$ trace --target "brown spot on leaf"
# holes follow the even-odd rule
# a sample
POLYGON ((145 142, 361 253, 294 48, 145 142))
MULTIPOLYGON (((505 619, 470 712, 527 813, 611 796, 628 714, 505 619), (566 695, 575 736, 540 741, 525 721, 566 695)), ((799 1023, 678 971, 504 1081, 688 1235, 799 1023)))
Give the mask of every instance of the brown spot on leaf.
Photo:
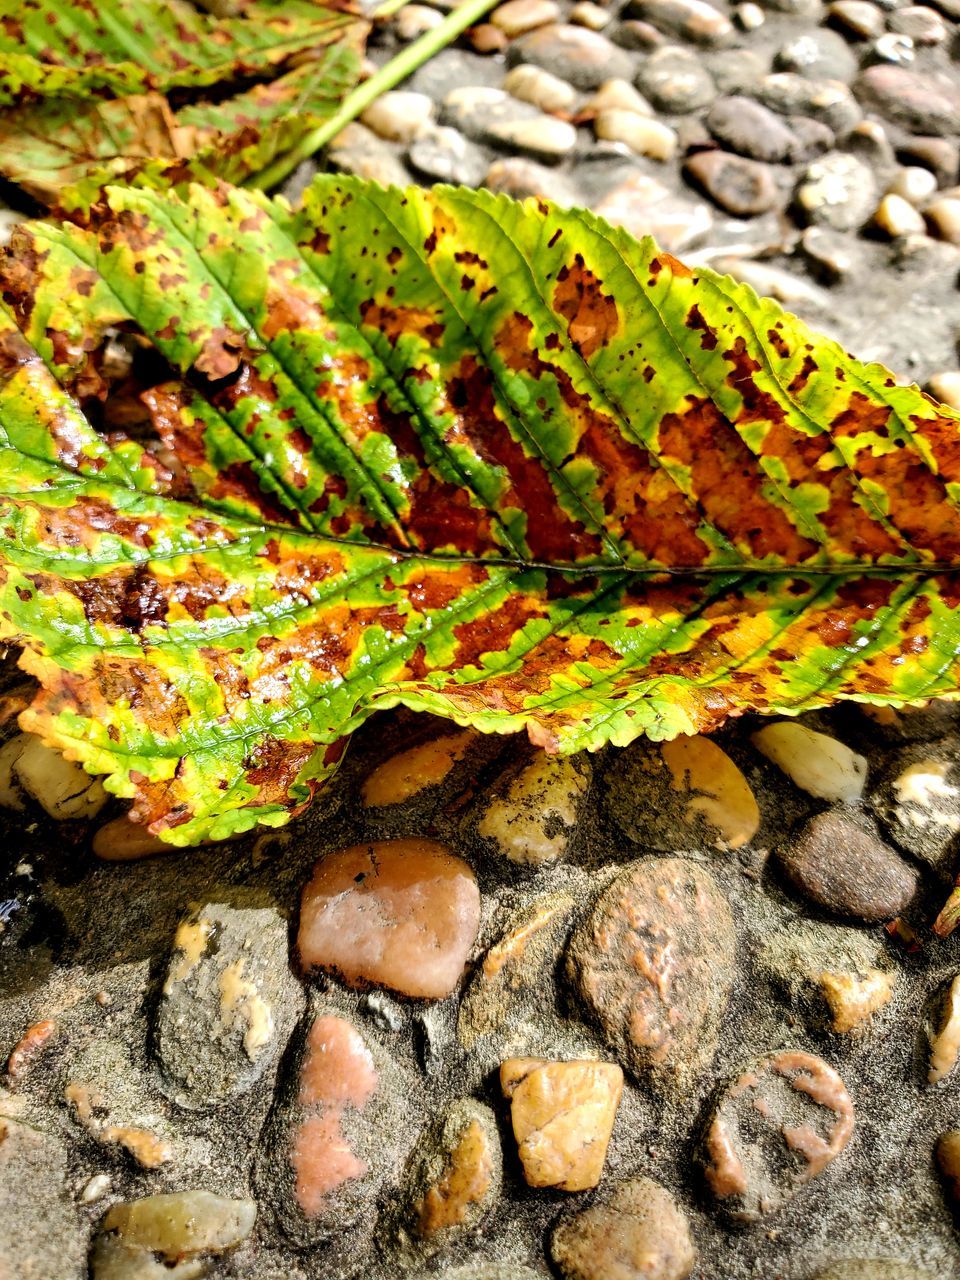
POLYGON ((596 351, 610 342, 620 327, 619 313, 613 295, 604 293, 602 283, 585 265, 582 255, 577 254, 572 263, 560 268, 553 297, 553 308, 567 323, 567 331, 570 341, 585 360, 591 358, 596 351))

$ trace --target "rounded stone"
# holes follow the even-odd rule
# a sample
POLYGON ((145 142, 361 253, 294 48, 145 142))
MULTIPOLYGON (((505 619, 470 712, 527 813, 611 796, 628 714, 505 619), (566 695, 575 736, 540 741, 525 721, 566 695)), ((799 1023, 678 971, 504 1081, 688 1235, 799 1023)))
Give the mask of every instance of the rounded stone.
POLYGON ((637 1077, 648 1077, 656 1087, 678 1092, 693 1083, 709 1065, 716 1050, 720 1024, 733 981, 735 933, 728 903, 708 871, 688 859, 644 859, 617 877, 573 935, 568 952, 568 973, 580 998, 603 1031, 618 1059, 637 1077))
POLYGON ((725 14, 704 0, 631 0, 630 11, 638 18, 648 22, 667 35, 684 38, 698 44, 709 46, 717 46, 729 43, 734 35, 732 24, 725 14))
POLYGON ((475 187, 481 183, 487 167, 486 158, 482 151, 455 129, 445 126, 436 126, 422 133, 412 144, 407 154, 407 159, 414 170, 425 177, 436 181, 475 187))
POLYGON ((739 94, 715 101, 706 118, 707 126, 715 138, 737 153, 757 160, 774 163, 784 161, 792 156, 797 146, 797 140, 792 130, 781 117, 754 100, 739 94))
POLYGON ((532 62, 582 90, 594 89, 609 78, 632 79, 633 61, 626 51, 615 46, 603 35, 580 26, 557 24, 550 24, 523 36, 512 45, 508 54, 508 62, 532 62))
POLYGON ((718 151, 703 151, 690 156, 685 165, 685 173, 695 181, 717 205, 735 216, 744 217, 754 216, 770 209, 778 202, 779 192, 769 169, 764 165, 756 161, 718 151))
POLYGON ((709 105, 716 96, 716 85, 699 57, 690 50, 674 46, 667 46, 656 51, 642 65, 636 77, 637 86, 660 111, 678 114, 686 114, 709 105))
POLYGON ((917 72, 903 67, 876 65, 868 68, 859 78, 857 92, 862 101, 879 111, 889 119, 917 133, 939 135, 960 134, 960 84, 944 73, 932 71, 917 72))
POLYGON ((470 866, 433 841, 410 839, 360 844, 328 855, 320 861, 303 892, 297 946, 303 968, 333 969, 349 985, 375 984, 420 998, 442 998, 455 989, 477 934, 480 908, 479 891, 470 866))
POLYGON ((636 153, 662 161, 669 160, 677 149, 677 136, 673 129, 659 121, 650 119, 631 111, 625 111, 614 108, 600 112, 595 121, 595 130, 598 138, 623 143, 636 153))
POLYGON ((848 87, 840 82, 814 80, 793 72, 775 72, 763 78, 755 90, 758 100, 781 114, 805 116, 825 124, 838 133, 855 127, 862 120, 862 109, 848 87))
POLYGON ((960 198, 945 196, 931 202, 925 209, 925 214, 935 233, 942 240, 951 244, 960 245, 960 198))
MULTIPOLYGON (((952 408, 960 410, 960 370, 948 370, 932 375, 928 381, 927 388, 930 394, 938 400, 952 408)), ((960 202, 958 202, 958 213, 960 213, 960 202)))
POLYGON ((619 1184, 599 1202, 555 1227, 551 1236, 550 1255, 565 1280, 686 1280, 696 1263, 696 1255, 686 1218, 670 1193, 650 1178, 640 1177, 619 1184))
POLYGON ((896 844, 912 856, 926 864, 945 879, 953 877, 960 829, 960 741, 951 736, 932 743, 917 743, 887 757, 884 771, 871 797, 873 807, 896 844))
POLYGON ((791 882, 804 896, 838 915, 869 921, 889 920, 902 913, 918 891, 917 873, 895 852, 861 822, 838 810, 827 810, 811 819, 794 839, 778 847, 777 860, 791 882))
POLYGON ((934 9, 919 5, 912 5, 893 11, 888 21, 890 30, 910 37, 917 45, 936 45, 944 42, 948 34, 948 29, 942 17, 934 9))
POLYGON ((779 1209, 844 1151, 854 1128, 854 1107, 842 1079, 833 1068, 817 1056, 796 1050, 782 1050, 753 1061, 720 1094, 705 1133, 701 1153, 707 1184, 720 1206, 735 1220, 752 1222, 779 1209))
POLYGON ((820 28, 794 37, 779 49, 775 58, 775 66, 779 70, 797 73, 812 79, 849 81, 856 75, 858 68, 858 59, 842 36, 826 28, 820 28))
POLYGON ((545 112, 570 112, 577 101, 577 93, 571 85, 539 67, 529 63, 521 63, 511 69, 503 81, 504 90, 519 100, 527 102, 545 112))
POLYGON ((929 169, 918 166, 907 166, 897 172, 888 187, 888 193, 898 195, 913 205, 922 205, 935 194, 938 186, 936 176, 929 169))
POLYGON ((881 201, 874 215, 874 223, 879 229, 892 238, 923 234, 926 229, 926 224, 922 215, 908 200, 899 194, 888 193, 881 201))
POLYGON ((482 804, 476 826, 477 833, 503 856, 515 864, 537 867, 556 861, 568 853, 592 779, 592 766, 588 758, 553 755, 540 751, 513 773, 507 773, 482 804))
POLYGON ((828 14, 832 20, 856 37, 866 40, 881 35, 885 28, 885 18, 880 9, 868 0, 836 0, 828 6, 828 14))
POLYGON ((392 90, 383 94, 367 107, 361 117, 362 122, 380 137, 390 141, 409 142, 429 125, 435 108, 430 98, 423 94, 408 91, 392 90))
POLYGON ((871 169, 855 156, 842 152, 833 152, 825 155, 809 166, 797 190, 797 202, 809 223, 828 226, 839 231, 853 230, 863 225, 874 210, 876 198, 876 183, 871 169))

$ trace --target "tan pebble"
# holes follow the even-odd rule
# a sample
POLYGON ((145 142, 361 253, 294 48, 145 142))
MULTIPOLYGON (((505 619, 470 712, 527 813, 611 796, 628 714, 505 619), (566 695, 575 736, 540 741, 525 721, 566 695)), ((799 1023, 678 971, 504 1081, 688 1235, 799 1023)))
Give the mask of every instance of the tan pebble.
POLYGON ((94 854, 100 859, 110 861, 130 861, 165 853, 177 852, 174 846, 151 834, 143 824, 133 822, 126 816, 121 816, 103 825, 95 833, 92 844, 94 854))
POLYGON ((910 235, 921 234, 927 229, 923 217, 906 199, 896 194, 888 194, 882 199, 874 217, 875 224, 890 236, 894 238, 910 235))
POLYGON ((929 380, 927 389, 936 399, 954 409, 960 411, 960 370, 953 370, 934 374, 929 380))
POLYGON ((718 745, 704 736, 682 736, 661 745, 661 755, 671 774, 673 790, 693 793, 686 810, 691 819, 700 818, 717 832, 716 847, 722 850, 737 849, 748 843, 757 832, 760 820, 758 804, 743 773, 718 745))
POLYGON ((604 140, 622 142, 636 153, 665 162, 674 155, 677 145, 677 136, 673 129, 659 121, 647 118, 632 111, 612 108, 599 113, 595 121, 595 129, 597 137, 604 140))
POLYGON ((102 1142, 120 1146, 126 1150, 143 1169, 154 1169, 170 1161, 174 1155, 170 1144, 151 1131, 134 1126, 106 1126, 98 1134, 102 1142))
POLYGON ((490 133, 501 142, 538 155, 549 160, 559 159, 571 153, 576 145, 577 138, 576 129, 567 122, 548 115, 543 115, 539 118, 524 120, 506 121, 491 126, 490 133))
POLYGON ((871 968, 865 974, 839 973, 825 971, 819 975, 819 983, 832 1017, 832 1030, 839 1034, 845 1034, 859 1027, 881 1008, 888 1004, 893 994, 894 974, 871 968))
POLYGON ((128 1244, 163 1255, 170 1262, 197 1253, 220 1253, 235 1246, 248 1236, 254 1225, 257 1211, 253 1200, 234 1200, 202 1190, 193 1190, 149 1196, 138 1200, 114 1205, 105 1216, 101 1227, 104 1232, 116 1232, 128 1244))
POLYGON ((758 5, 749 0, 748 2, 738 5, 734 12, 737 23, 744 31, 752 31, 757 29, 765 23, 765 15, 763 9, 758 5))
POLYGON ((468 34, 471 45, 476 52, 482 54, 493 54, 502 52, 508 47, 509 39, 505 32, 491 23, 481 23, 471 28, 468 34))
POLYGON ((550 1255, 566 1280, 686 1280, 695 1266, 696 1254, 686 1219, 671 1195, 650 1178, 640 1177, 620 1184, 606 1197, 570 1219, 561 1222, 551 1236, 550 1255))
POLYGON ((604 82, 584 106, 584 115, 596 115, 607 110, 615 109, 634 112, 639 115, 652 118, 655 114, 652 105, 627 81, 620 79, 611 79, 604 82))
POLYGON ((937 1163, 947 1183, 947 1188, 953 1200, 960 1201, 960 1131, 954 1130, 943 1133, 936 1144, 936 1157, 937 1163))
POLYGON ((576 4, 570 12, 569 21, 594 31, 601 31, 610 24, 613 16, 611 12, 600 5, 592 2, 592 0, 583 0, 576 4))
POLYGON ((23 793, 15 775, 14 768, 26 744, 28 735, 18 734, 4 743, 0 750, 0 806, 20 813, 25 809, 23 793))
POLYGON ((552 0, 509 0, 495 9, 491 15, 490 21, 508 36, 513 37, 556 21, 560 18, 560 7, 552 0))
POLYGON ((398 11, 394 21, 395 29, 402 40, 407 42, 415 39, 438 26, 443 20, 443 16, 438 10, 426 5, 414 4, 408 4, 398 11))
POLYGON ((369 774, 362 786, 362 801, 365 808, 385 807, 406 802, 425 789, 440 784, 464 756, 477 737, 475 732, 468 730, 456 734, 446 735, 408 749, 390 757, 369 774))
POLYGON ((837 740, 793 721, 782 721, 766 727, 752 735, 751 740, 758 750, 782 770, 800 788, 816 798, 853 804, 861 798, 867 775, 867 760, 837 740))
POLYGON ((541 1059, 508 1059, 500 1065, 501 1088, 511 1104, 511 1120, 525 1179, 532 1187, 549 1187, 567 1191, 583 1191, 599 1184, 623 1086, 623 1071, 615 1064, 586 1061, 553 1062, 541 1059))
POLYGON ((925 214, 938 238, 952 244, 960 244, 960 198, 945 196, 931 202, 925 209, 925 214))
POLYGON ((380 137, 391 141, 410 142, 430 124, 434 110, 434 104, 428 96, 410 91, 394 90, 385 93, 366 108, 361 117, 362 122, 380 137))
POLYGON ((930 1036, 930 1049, 928 1075, 928 1083, 933 1084, 939 1083, 952 1073, 956 1066, 960 1050, 960 975, 956 975, 946 990, 938 1024, 930 1036))
POLYGON ((26 794, 33 798, 55 820, 89 819, 95 817, 107 802, 108 796, 100 780, 87 773, 79 764, 69 761, 57 750, 48 746, 38 737, 32 734, 25 734, 22 746, 13 763, 12 770, 15 780, 26 794))
POLYGON ((334 970, 350 985, 376 984, 419 998, 442 998, 455 989, 478 931, 480 906, 479 891, 470 866, 433 841, 410 839, 360 844, 328 855, 320 861, 303 892, 297 945, 304 968, 320 967, 334 970))
POLYGON ((900 196, 914 206, 921 205, 937 191, 937 181, 935 175, 928 169, 918 166, 908 166, 899 170, 888 186, 888 193, 900 196))
POLYGON ((448 1154, 446 1166, 440 1178, 427 1189, 423 1196, 414 1206, 417 1233, 421 1238, 429 1239, 450 1228, 462 1225, 468 1218, 474 1206, 482 1205, 490 1190, 493 1168, 493 1155, 488 1135, 479 1121, 473 1120, 466 1127, 448 1154))
POLYGON ((503 82, 503 88, 513 97, 531 104, 546 112, 569 112, 574 106, 577 96, 575 89, 567 82, 532 64, 520 64, 509 71, 503 82))
POLYGON ((590 786, 591 770, 588 763, 568 757, 553 756, 541 751, 499 794, 495 794, 486 805, 476 828, 480 835, 495 842, 500 852, 514 863, 538 866, 557 860, 565 854, 577 823, 581 806, 590 786))

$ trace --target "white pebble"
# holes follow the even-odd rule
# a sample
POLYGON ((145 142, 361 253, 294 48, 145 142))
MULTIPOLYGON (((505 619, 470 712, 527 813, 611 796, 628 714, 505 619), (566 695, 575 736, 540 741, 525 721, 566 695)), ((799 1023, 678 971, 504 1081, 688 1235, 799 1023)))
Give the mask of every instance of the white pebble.
POLYGON ((960 370, 953 370, 936 373, 929 379, 928 390, 936 399, 956 410, 960 410, 960 370))
POLYGON ((101 1173, 92 1176, 87 1182, 81 1191, 79 1197, 81 1203, 90 1204, 101 1198, 111 1189, 111 1177, 107 1174, 101 1173))
POLYGON ((650 103, 626 80, 613 78, 604 82, 586 104, 584 110, 588 112, 597 113, 610 109, 620 109, 633 112, 646 117, 653 117, 655 113, 650 103))
POLYGON ((662 161, 668 160, 674 155, 677 145, 677 136, 673 129, 657 120, 649 119, 632 111, 614 108, 600 112, 595 121, 595 129, 597 137, 604 140, 622 142, 635 152, 662 161))
POLYGON ((921 205, 937 191, 937 179, 931 171, 919 166, 906 166, 898 172, 888 187, 888 193, 902 197, 913 205, 921 205))
POLYGON ((399 142, 409 142, 419 135, 431 121, 435 106, 427 95, 405 91, 389 91, 373 102, 361 115, 362 122, 381 138, 399 142))
POLYGON ((856 803, 862 796, 867 774, 867 760, 834 738, 792 721, 781 721, 760 730, 752 735, 752 741, 759 751, 776 765, 800 788, 816 798, 835 802, 856 803))
POLYGON ((594 31, 599 31, 608 26, 612 19, 612 14, 606 9, 590 0, 581 0, 570 12, 569 19, 572 23, 583 26, 594 31))

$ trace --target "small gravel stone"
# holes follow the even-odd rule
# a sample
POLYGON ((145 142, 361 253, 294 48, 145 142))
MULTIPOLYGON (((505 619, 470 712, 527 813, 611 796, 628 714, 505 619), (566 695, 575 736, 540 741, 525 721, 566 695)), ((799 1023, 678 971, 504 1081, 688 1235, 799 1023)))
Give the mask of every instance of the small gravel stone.
POLYGON ((182 1107, 202 1107, 218 1104, 250 1087, 277 1055, 299 1011, 300 993, 287 965, 288 933, 287 920, 273 908, 235 908, 222 903, 208 903, 183 920, 178 926, 155 1021, 156 1050, 167 1089, 182 1107))
POLYGON ((626 18, 620 22, 613 34, 613 38, 619 46, 629 50, 640 50, 648 52, 660 47, 665 43, 665 36, 651 24, 642 20, 626 18))
POLYGON ((517 1058, 501 1063, 500 1082, 504 1096, 510 1100, 511 1123, 525 1179, 531 1187, 556 1189, 571 1192, 587 1190, 599 1184, 623 1086, 623 1072, 616 1064, 588 1061, 557 1062, 534 1058, 517 1058))
POLYGON ((814 80, 833 80, 845 82, 851 81, 858 71, 858 60, 843 37, 827 28, 820 28, 794 37, 779 49, 775 58, 775 66, 779 71, 794 72, 814 80))
POLYGON ((906 35, 887 32, 871 43, 868 50, 867 59, 870 63, 887 64, 899 67, 909 67, 916 59, 915 47, 912 38, 906 35))
POLYGON ((797 138, 781 117, 747 96, 732 96, 718 99, 712 106, 706 118, 707 127, 718 140, 737 153, 757 160, 775 163, 791 158, 797 146, 797 138))
POLYGON ((669 36, 685 38, 695 43, 713 47, 731 42, 734 34, 732 24, 726 16, 706 0, 631 0, 630 11, 638 18, 648 22, 669 36))
POLYGON ((949 187, 956 183, 960 172, 960 152, 955 144, 946 139, 936 138, 913 137, 905 141, 899 149, 899 156, 904 162, 923 166, 933 172, 939 187, 949 187))
POLYGON ((779 200, 779 191, 768 168, 756 161, 718 151, 703 151, 693 155, 685 163, 685 171, 719 206, 735 216, 748 217, 770 210, 779 200))
POLYGON ((735 20, 743 30, 749 32, 759 29, 765 23, 765 16, 762 8, 750 0, 737 6, 734 11, 735 20))
POLYGON ((489 23, 481 23, 469 29, 468 35, 472 48, 481 55, 487 55, 503 53, 509 46, 509 37, 501 28, 489 23))
POLYGON ((650 1178, 640 1177, 618 1184, 601 1200, 572 1218, 561 1221, 551 1235, 550 1254, 565 1280, 687 1280, 696 1262, 696 1253, 685 1216, 670 1193, 650 1178))
POLYGON ((573 109, 578 96, 576 90, 568 83, 532 64, 519 64, 509 71, 503 82, 504 90, 519 100, 532 104, 544 112, 568 112, 573 109))
POLYGON ((801 238, 801 245, 812 266, 830 282, 838 281, 850 275, 857 265, 857 244, 852 238, 826 227, 814 226, 806 229, 801 238))
POLYGON ((489 123, 486 135, 488 141, 528 155, 537 160, 549 163, 556 163, 573 152, 577 142, 577 132, 573 125, 541 112, 536 118, 498 121, 489 123))
POLYGON ((481 897, 469 866, 435 842, 416 839, 384 841, 350 847, 322 858, 303 892, 297 946, 303 968, 321 967, 334 970, 350 986, 372 982, 413 997, 442 998, 455 989, 477 934, 481 897))
POLYGON ((899 170, 888 187, 888 193, 901 197, 914 206, 922 206, 933 196, 937 189, 937 181, 935 175, 928 169, 916 166, 909 166, 899 170))
POLYGON ((405 186, 409 181, 409 175, 401 162, 387 144, 368 128, 359 122, 351 122, 332 141, 328 155, 328 163, 333 170, 354 174, 362 178, 379 182, 384 185, 405 186))
POLYGON ((937 1164, 944 1179, 950 1200, 960 1204, 960 1130, 951 1130, 941 1135, 937 1142, 935 1150, 937 1164))
POLYGON ((840 140, 843 150, 855 155, 879 173, 888 172, 892 176, 896 166, 895 154, 887 132, 883 125, 873 120, 863 120, 852 129, 843 134, 840 140))
POLYGON ((511 46, 507 61, 532 62, 582 90, 594 89, 607 79, 616 78, 632 79, 633 61, 627 52, 616 47, 603 35, 580 26, 557 24, 543 27, 522 37, 511 46))
POLYGON ((955 409, 960 410, 960 370, 949 370, 932 375, 927 384, 928 391, 938 400, 955 409))
POLYGON ((134 1201, 115 1204, 104 1217, 91 1256, 93 1280, 151 1280, 167 1275, 174 1278, 206 1275, 207 1268, 197 1255, 219 1255, 239 1245, 252 1231, 258 1211, 252 1200, 234 1200, 201 1190, 153 1195, 134 1201))
POLYGON ((929 1055, 927 1082, 931 1085, 939 1084, 955 1071, 960 1055, 960 975, 957 975, 935 994, 928 1027, 929 1055))
POLYGON ((772 297, 795 310, 814 311, 825 310, 831 307, 830 297, 825 292, 793 273, 744 257, 729 256, 713 260, 712 266, 718 273, 731 275, 735 279, 750 286, 759 296, 772 297))
POLYGON ((862 109, 848 87, 838 82, 813 80, 793 72, 776 72, 765 77, 756 88, 756 97, 772 109, 786 115, 803 115, 824 123, 837 133, 852 129, 862 119, 862 109))
POLYGON ((770 61, 753 50, 746 49, 707 50, 703 55, 703 62, 710 74, 719 93, 728 95, 743 94, 752 94, 755 88, 770 71, 770 61))
POLYGON ((867 0, 836 0, 828 6, 828 13, 831 19, 852 35, 866 40, 881 35, 885 29, 885 18, 881 10, 867 0))
POLYGON ((947 39, 948 30, 941 16, 932 9, 925 6, 908 6, 891 13, 888 23, 891 31, 910 37, 916 45, 934 45, 942 43, 947 39))
POLYGON ((809 223, 828 226, 839 231, 850 231, 862 226, 868 219, 875 208, 876 196, 876 182, 871 169, 854 155, 836 151, 826 154, 813 162, 806 171, 798 187, 796 197, 798 205, 809 223))
POLYGON ((779 846, 777 852, 779 863, 793 884, 807 897, 837 914, 869 921, 892 919, 904 911, 917 892, 918 884, 916 872, 870 830, 841 811, 828 810, 811 818, 796 838, 779 846))
POLYGON ((593 206, 596 213, 615 226, 622 226, 635 237, 651 234, 664 249, 679 253, 701 242, 710 231, 713 224, 713 214, 705 202, 674 195, 664 184, 644 173, 631 173, 593 206))
POLYGON ((888 758, 882 777, 872 796, 873 806, 897 845, 929 866, 944 878, 953 878, 960 819, 960 743, 950 736, 936 743, 916 744, 888 758))
POLYGON ((441 182, 477 187, 482 181, 487 167, 487 161, 482 151, 455 129, 445 126, 434 126, 423 133, 413 142, 407 154, 408 161, 414 170, 426 178, 441 182))
POLYGON ((409 142, 421 133, 430 123, 434 110, 434 104, 426 95, 405 91, 395 90, 384 93, 362 112, 361 121, 380 137, 390 141, 409 142))
POLYGON ((534 29, 557 21, 560 16, 560 7, 552 0, 509 0, 495 9, 490 17, 490 22, 501 29, 510 37, 515 37, 534 29))
POLYGON ((649 1077, 656 1087, 682 1092, 709 1066, 717 1046, 720 1023, 732 983, 735 933, 729 906, 710 874, 691 860, 672 858, 644 860, 618 875, 571 938, 567 961, 568 973, 580 997, 604 1033, 619 1060, 637 1077, 649 1077), (668 966, 672 974, 668 987, 660 979, 668 966))
POLYGON ((572 23, 586 27, 594 31, 600 31, 609 26, 613 18, 613 14, 601 5, 594 3, 590 0, 580 0, 572 9, 569 16, 572 23))
POLYGON ((896 66, 871 66, 860 76, 856 89, 862 101, 893 121, 920 134, 955 134, 960 132, 960 84, 944 73, 932 71, 917 72, 896 66))
POLYGON ((670 127, 656 120, 647 118, 634 112, 614 108, 599 112, 594 125, 597 137, 604 140, 621 142, 638 154, 665 161, 672 157, 677 147, 677 135, 670 127))
POLYGON ((709 105, 716 96, 716 85, 698 56, 684 47, 666 46, 652 54, 642 65, 637 75, 636 82, 639 88, 659 110, 677 114, 685 114, 709 105))
POLYGON ((621 110, 630 111, 643 116, 653 117, 654 109, 632 84, 625 80, 611 79, 603 83, 584 105, 584 114, 597 114, 606 110, 621 110))
POLYGON ((477 825, 477 833, 513 863, 537 867, 554 862, 566 856, 576 831, 581 809, 591 784, 592 766, 587 758, 553 755, 540 752, 513 776, 507 774, 483 803, 477 825))
POLYGON ((445 48, 422 64, 405 84, 405 88, 424 94, 436 102, 441 102, 454 89, 469 86, 499 87, 503 77, 503 70, 501 61, 484 57, 456 46, 445 48))
POLYGON ((955 245, 960 244, 960 198, 944 197, 933 201, 926 207, 925 214, 937 236, 942 240, 955 245))
POLYGON ((893 238, 924 233, 927 226, 923 217, 909 201, 897 194, 887 194, 882 199, 872 220, 881 231, 893 238))
POLYGON ((861 797, 867 774, 867 760, 831 736, 817 732, 795 721, 780 721, 763 728, 752 735, 751 740, 756 748, 782 770, 798 787, 818 799, 853 804, 861 797))
POLYGON ((443 15, 438 10, 427 5, 415 4, 408 4, 399 10, 394 20, 394 26, 400 39, 405 42, 411 42, 443 22, 443 15))
POLYGON ((492 163, 484 179, 484 186, 495 192, 503 192, 517 199, 522 199, 532 196, 548 199, 562 207, 571 207, 583 204, 578 187, 564 174, 558 173, 532 161, 519 157, 509 157, 492 163))
POLYGON ((737 1221, 755 1221, 783 1206, 808 1182, 820 1174, 844 1149, 854 1129, 854 1108, 842 1079, 825 1061, 811 1054, 795 1050, 782 1050, 754 1061, 722 1091, 704 1137, 702 1156, 707 1183, 720 1205, 737 1221))

